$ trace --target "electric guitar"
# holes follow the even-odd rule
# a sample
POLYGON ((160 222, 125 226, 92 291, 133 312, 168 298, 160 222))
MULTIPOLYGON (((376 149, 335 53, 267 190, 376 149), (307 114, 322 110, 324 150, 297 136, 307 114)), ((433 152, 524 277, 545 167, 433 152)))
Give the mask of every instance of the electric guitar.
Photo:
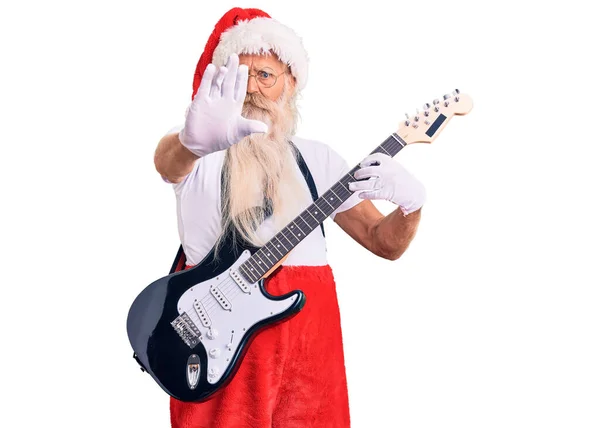
MULTIPOLYGON (((348 183, 356 180, 352 174, 359 168, 358 164, 262 247, 258 248, 228 239, 215 256, 212 251, 198 264, 192 268, 170 274, 151 283, 136 297, 129 310, 127 321, 127 333, 136 359, 143 370, 149 374, 167 394, 179 400, 189 402, 201 402, 209 399, 230 382, 237 371, 252 340, 260 331, 297 314, 304 306, 305 296, 300 289, 278 296, 268 294, 263 285, 264 280, 287 258, 288 253, 325 220, 338 207, 354 193, 348 189, 348 183)), ((454 115, 466 115, 474 106, 470 97, 456 90, 451 94, 444 95, 442 100, 436 100, 402 122, 399 128, 370 154, 380 152, 393 156, 410 143, 432 143, 454 115)))

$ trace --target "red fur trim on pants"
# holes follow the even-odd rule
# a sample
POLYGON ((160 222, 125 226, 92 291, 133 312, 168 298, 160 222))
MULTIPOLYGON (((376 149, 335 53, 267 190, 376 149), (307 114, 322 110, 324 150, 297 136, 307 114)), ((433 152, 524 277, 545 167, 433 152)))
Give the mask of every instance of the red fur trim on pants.
POLYGON ((260 332, 251 344, 233 380, 218 394, 205 403, 185 403, 171 397, 170 402, 172 428, 349 428, 350 424, 346 378, 338 302, 334 279, 330 266, 290 266, 284 265, 265 280, 265 287, 270 294, 280 295, 296 289, 302 290, 306 296, 306 302, 302 310, 293 318, 260 332))

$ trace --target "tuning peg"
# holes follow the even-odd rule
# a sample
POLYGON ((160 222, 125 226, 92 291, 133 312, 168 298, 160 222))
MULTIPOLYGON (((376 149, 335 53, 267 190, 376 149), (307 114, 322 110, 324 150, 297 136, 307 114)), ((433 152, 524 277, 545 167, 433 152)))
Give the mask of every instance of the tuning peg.
POLYGON ((446 100, 451 97, 451 94, 445 94, 443 97, 444 100, 446 100))
POLYGON ((460 91, 457 89, 456 88, 453 92, 454 97, 454 101, 457 102, 459 102, 460 99, 458 95, 459 95, 460 91))
POLYGON ((428 117, 430 114, 430 112, 428 111, 424 111, 424 116, 428 117))
POLYGON ((428 110, 431 106, 429 103, 425 103, 427 104, 424 104, 423 108, 425 109, 423 110, 428 110))
POLYGON ((433 102, 434 106, 435 105, 439 104, 439 100, 438 99, 434 99, 433 102))

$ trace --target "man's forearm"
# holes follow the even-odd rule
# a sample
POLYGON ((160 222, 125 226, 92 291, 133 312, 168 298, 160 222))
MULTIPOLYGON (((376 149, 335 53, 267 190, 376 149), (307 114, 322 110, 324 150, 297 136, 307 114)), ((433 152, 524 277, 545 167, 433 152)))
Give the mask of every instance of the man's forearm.
POLYGON ((176 183, 182 180, 193 168, 194 164, 198 157, 182 145, 179 140, 177 132, 165 136, 161 139, 156 149, 154 159, 156 170, 164 177, 172 183, 176 183))
POLYGON ((421 208, 405 216, 400 208, 398 208, 383 218, 375 225, 373 233, 374 246, 378 249, 378 253, 387 259, 394 260, 399 258, 406 250, 416 234, 421 215, 421 208))

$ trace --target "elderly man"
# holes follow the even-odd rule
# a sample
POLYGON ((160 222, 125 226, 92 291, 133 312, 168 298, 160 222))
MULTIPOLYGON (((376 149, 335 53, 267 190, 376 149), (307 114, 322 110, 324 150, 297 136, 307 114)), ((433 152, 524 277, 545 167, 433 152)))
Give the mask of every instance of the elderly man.
MULTIPOLYGON (((186 112, 184 124, 173 129, 162 138, 156 150, 155 165, 164 180, 172 184, 176 195, 179 232, 187 268, 194 266, 223 243, 227 233, 234 232, 253 245, 261 246, 312 203, 315 191, 322 194, 350 171, 347 162, 326 144, 296 137, 296 97, 306 84, 308 60, 300 39, 294 32, 261 10, 234 8, 226 13, 216 25, 196 68, 191 103, 186 112), (308 171, 308 176, 300 171, 302 164, 308 171)), ((234 379, 215 397, 203 403, 189 403, 170 398, 172 427, 290 428, 349 427, 350 423, 342 338, 334 277, 327 261, 324 232, 316 227, 287 256, 282 264, 264 281, 267 291, 276 296, 299 288, 306 294, 306 305, 294 318, 260 332, 250 346, 234 379)), ((375 154, 364 159, 354 177, 365 180, 350 182, 348 189, 353 193, 329 216, 352 238, 376 255, 391 260, 399 258, 415 236, 425 195, 423 185, 387 155, 375 154), (369 199, 387 199, 399 207, 385 217, 369 199)))

